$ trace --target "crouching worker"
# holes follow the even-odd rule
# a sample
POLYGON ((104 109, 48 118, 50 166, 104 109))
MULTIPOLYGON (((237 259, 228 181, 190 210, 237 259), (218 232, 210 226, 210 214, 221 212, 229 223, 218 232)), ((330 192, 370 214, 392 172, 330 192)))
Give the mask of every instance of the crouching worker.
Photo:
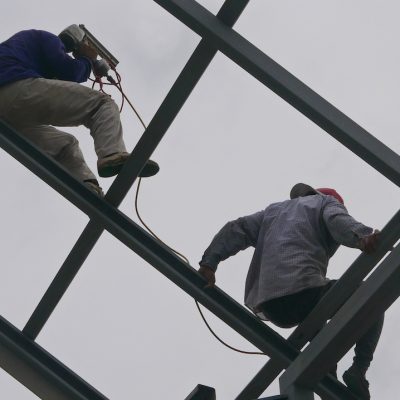
MULTIPOLYGON (((228 223, 219 231, 202 257, 199 271, 206 279, 211 287, 215 282, 215 272, 219 263, 241 250, 254 246, 255 250, 247 276, 245 288, 245 303, 255 314, 284 328, 294 327, 303 321, 335 281, 326 278, 328 262, 341 244, 370 253, 375 251, 379 233, 358 222, 349 215, 343 203, 342 197, 333 189, 315 189, 305 184, 299 183, 292 188, 289 200, 272 204, 264 210, 228 223)), ((372 359, 383 327, 383 315, 356 343, 353 365, 344 373, 343 378, 350 390, 362 399, 370 399, 369 385, 365 375, 372 359)))
MULTIPOLYGON (((97 57, 96 51, 83 41, 77 44, 76 35, 82 34, 76 25, 72 25, 57 36, 49 32, 38 30, 30 30, 22 31, 0 44, 0 118, 6 121, 19 132, 60 163, 79 180, 83 181, 93 191, 102 196, 102 192, 96 177, 86 164, 77 139, 70 134, 54 128, 85 125, 90 131, 98 159, 97 165, 98 173, 102 178, 117 175, 129 155, 126 151, 118 107, 108 95, 78 84, 88 80, 93 62, 97 57), (68 54, 73 51, 73 58, 68 54)), ((151 176, 157 173, 159 168, 155 162, 149 161, 140 173, 142 177, 151 176)))

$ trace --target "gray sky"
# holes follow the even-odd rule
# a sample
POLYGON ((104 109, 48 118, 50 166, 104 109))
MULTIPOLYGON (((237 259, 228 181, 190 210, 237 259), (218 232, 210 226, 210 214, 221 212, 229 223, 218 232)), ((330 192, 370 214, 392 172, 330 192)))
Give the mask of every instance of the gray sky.
MULTIPOLYGON (((351 214, 364 223, 381 229, 398 209, 399 189, 224 56, 218 53, 153 156, 163 168, 157 176, 143 182, 140 206, 143 217, 165 241, 187 255, 194 266, 218 229, 228 220, 263 209, 269 203, 287 198, 290 187, 298 181, 336 188, 342 195, 351 214)), ((191 298, 106 232, 100 240, 38 339, 40 344, 112 400, 135 399, 184 399, 198 383, 216 387, 218 400, 233 399, 266 361, 265 357, 240 355, 223 347, 207 332, 191 298)), ((293 1, 252 0, 235 27, 237 31, 394 150, 400 151, 398 99, 400 57, 398 47, 400 6, 397 1, 345 0, 322 2, 317 0, 293 1)), ((87 2, 72 0, 67 2, 15 0, 8 4, 1 26, 2 41, 21 29, 36 28, 57 33, 70 23, 83 23, 119 58, 124 87, 145 120, 149 122, 197 44, 200 38, 152 1, 126 0, 87 2)), ((1 150, 3 184, 0 204, 2 211, 2 278, 0 282, 0 313, 21 330, 88 221, 87 217, 1 150)), ((395 304, 388 312, 382 338, 368 376, 373 399, 391 398, 398 390, 397 380, 400 370, 396 357, 399 350, 397 336, 399 305, 395 304)), ((217 274, 217 285, 242 303, 245 277, 252 253, 248 250, 221 264, 217 274)), ((3 399, 27 400, 37 398, 12 378, 0 371, 0 392, 3 399)), ((343 247, 330 262, 329 277, 338 278, 360 252, 343 247)), ((219 335, 234 346, 251 350, 252 346, 211 314, 208 318, 219 335)), ((122 116, 128 148, 133 148, 143 130, 127 108, 122 116)), ((90 136, 85 129, 69 130, 77 136, 90 165, 94 168, 96 160, 90 136)), ((128 194, 121 208, 130 217, 134 216, 134 190, 128 194)), ((219 0, 201 0, 202 4, 215 13, 223 2, 219 0)), ((349 365, 351 357, 347 356, 339 365, 340 375, 349 365)), ((264 395, 279 394, 276 383, 264 395)), ((102 187, 108 188, 112 180, 102 179, 102 187)))

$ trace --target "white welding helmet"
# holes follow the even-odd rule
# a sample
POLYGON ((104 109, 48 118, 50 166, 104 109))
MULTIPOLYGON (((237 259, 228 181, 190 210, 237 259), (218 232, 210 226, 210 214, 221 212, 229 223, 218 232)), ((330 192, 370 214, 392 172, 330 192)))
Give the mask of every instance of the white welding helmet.
POLYGON ((66 28, 58 35, 65 47, 67 52, 71 52, 77 49, 85 37, 85 32, 78 25, 74 24, 72 25, 71 25, 66 28))

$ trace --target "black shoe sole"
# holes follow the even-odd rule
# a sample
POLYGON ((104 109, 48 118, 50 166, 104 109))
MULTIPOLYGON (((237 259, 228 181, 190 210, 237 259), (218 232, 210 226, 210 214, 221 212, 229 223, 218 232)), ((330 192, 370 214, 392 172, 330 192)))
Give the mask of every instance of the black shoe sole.
POLYGON ((109 166, 98 169, 99 176, 104 178, 109 177, 111 177, 116 175, 119 173, 123 166, 123 162, 122 164, 110 165, 109 166))
POLYGON ((352 393, 357 396, 360 400, 369 400, 371 399, 369 391, 369 389, 364 387, 364 386, 358 377, 354 375, 346 373, 347 371, 343 374, 343 380, 344 382, 352 393))
MULTIPOLYGON (((119 162, 114 165, 109 165, 106 167, 101 168, 100 170, 98 169, 99 176, 104 178, 108 177, 111 177, 117 175, 121 170, 124 164, 119 162)), ((151 177, 157 174, 160 170, 159 165, 155 162, 151 160, 149 160, 143 168, 139 175, 142 178, 151 177)))
POLYGON ((148 161, 141 171, 139 175, 141 178, 151 177, 155 175, 159 172, 160 169, 158 164, 155 162, 151 160, 148 160, 148 161))

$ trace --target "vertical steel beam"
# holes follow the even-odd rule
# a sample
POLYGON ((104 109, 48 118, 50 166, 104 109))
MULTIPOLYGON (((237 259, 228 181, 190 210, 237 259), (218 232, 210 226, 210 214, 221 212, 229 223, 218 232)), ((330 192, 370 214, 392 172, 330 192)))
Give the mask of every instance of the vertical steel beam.
POLYGON ((393 151, 332 105, 232 29, 223 24, 210 12, 193 0, 154 0, 190 28, 212 44, 241 67, 277 94, 336 139, 398 186, 400 186, 400 157, 393 151))
MULTIPOLYGON (((115 206, 119 206, 136 179, 145 164, 163 137, 215 55, 217 51, 214 47, 208 45, 206 41, 202 40, 197 47, 164 100, 132 152, 124 167, 113 183, 106 196, 106 200, 115 206)), ((26 324, 23 331, 28 337, 35 339, 38 335, 71 283, 103 232, 103 227, 94 221, 90 221, 76 243, 26 324)), ((233 26, 250 0, 226 0, 216 17, 227 26, 233 26)))
POLYGON ((359 337, 371 326, 400 295, 400 244, 392 252, 345 304, 322 331, 317 335, 306 349, 302 352, 281 377, 283 387, 300 384, 309 387, 314 387, 318 382, 328 371, 354 344, 359 337))
MULTIPOLYGON (((321 300, 310 314, 294 331, 287 340, 299 350, 320 330, 328 319, 335 314, 340 307, 348 300, 364 279, 395 244, 400 239, 400 211, 398 211, 382 230, 381 235, 379 249, 373 254, 369 255, 362 253, 348 269, 334 286, 321 300)), ((236 400, 249 400, 259 397, 265 390, 278 376, 284 368, 276 359, 270 359, 266 364, 249 383, 236 398, 236 400)))
POLYGON ((53 357, 37 344, 27 338, 16 328, 6 320, 0 316, 0 367, 2 368, 40 398, 46 400, 107 400, 107 398, 53 357))

